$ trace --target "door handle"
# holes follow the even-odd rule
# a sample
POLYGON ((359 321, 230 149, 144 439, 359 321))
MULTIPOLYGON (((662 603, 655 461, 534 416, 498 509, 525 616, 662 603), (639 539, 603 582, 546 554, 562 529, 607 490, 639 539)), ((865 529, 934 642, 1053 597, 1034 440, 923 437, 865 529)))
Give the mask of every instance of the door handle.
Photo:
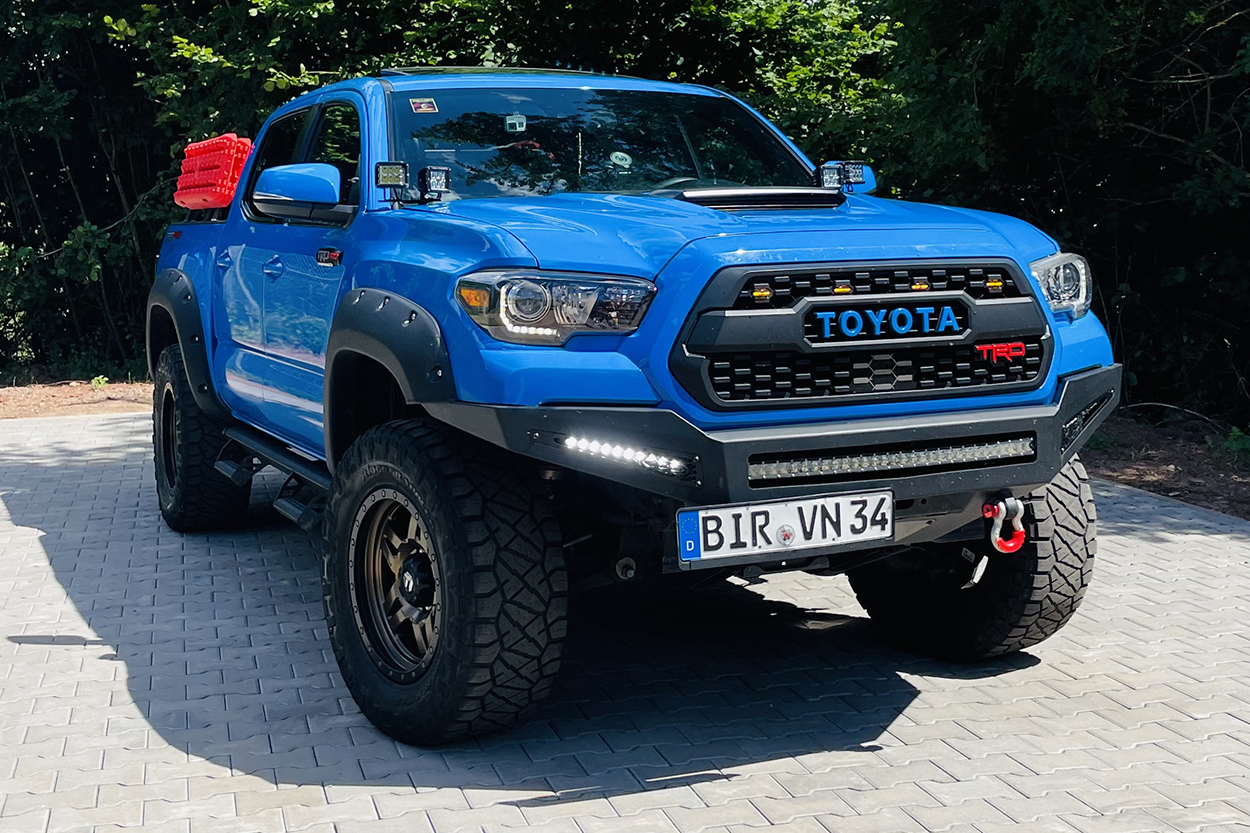
POLYGON ((262 269, 263 273, 272 279, 276 279, 282 275, 284 271, 284 266, 279 257, 276 255, 263 265, 262 269))
POLYGON ((224 249, 219 252, 215 260, 215 264, 224 271, 229 269, 233 262, 228 250, 229 249, 224 249))

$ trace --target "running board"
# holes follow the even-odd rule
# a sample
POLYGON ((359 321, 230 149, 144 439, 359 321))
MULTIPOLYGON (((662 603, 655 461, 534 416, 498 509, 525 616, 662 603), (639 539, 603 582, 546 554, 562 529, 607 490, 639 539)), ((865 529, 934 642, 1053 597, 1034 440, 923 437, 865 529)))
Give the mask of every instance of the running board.
MULTIPOLYGON (((235 425, 224 429, 225 436, 237 443, 265 464, 272 466, 323 492, 328 492, 331 484, 331 476, 324 464, 298 454, 279 441, 249 426, 235 425)), ((232 479, 243 475, 234 468, 247 469, 246 465, 227 460, 217 460, 216 469, 232 479)))
POLYGON ((284 494, 276 499, 273 504, 274 510, 299 526, 306 532, 312 534, 318 532, 324 514, 325 506, 324 494, 319 494, 309 498, 305 502, 300 500, 300 488, 291 489, 291 494, 285 494, 288 490, 284 487, 284 494))
POLYGON ((244 486, 252 479, 257 470, 255 459, 251 458, 241 461, 219 458, 214 465, 215 470, 230 480, 237 486, 244 486))

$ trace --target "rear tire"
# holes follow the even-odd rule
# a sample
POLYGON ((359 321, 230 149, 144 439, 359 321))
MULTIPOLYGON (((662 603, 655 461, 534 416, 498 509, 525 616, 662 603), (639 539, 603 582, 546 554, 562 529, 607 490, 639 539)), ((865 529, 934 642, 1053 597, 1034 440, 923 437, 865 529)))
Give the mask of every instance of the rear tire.
POLYGON ((428 419, 383 424, 362 434, 337 465, 326 514, 323 595, 330 638, 344 681, 364 714, 381 730, 403 742, 428 745, 486 733, 513 723, 548 693, 559 665, 566 628, 567 586, 559 529, 539 482, 522 460, 428 419))
POLYGON ((1028 495, 1025 501, 1026 544, 1016 553, 999 553, 986 542, 933 546, 919 556, 908 553, 849 572, 852 589, 874 623, 893 641, 909 651, 944 659, 970 661, 1015 652, 1043 641, 1064 626, 1079 607, 1091 578, 1096 550, 1095 509, 1086 471, 1079 459, 1073 458, 1050 484, 1028 495), (965 587, 974 576, 974 565, 960 554, 966 547, 977 560, 988 557, 983 575, 970 587, 965 587))
POLYGON ((173 344, 160 353, 154 373, 153 438, 155 472, 160 510, 167 525, 177 532, 209 531, 237 526, 247 514, 250 500, 251 482, 240 486, 215 470, 215 462, 228 441, 222 432, 223 426, 203 411, 196 402, 186 372, 180 347, 173 344))

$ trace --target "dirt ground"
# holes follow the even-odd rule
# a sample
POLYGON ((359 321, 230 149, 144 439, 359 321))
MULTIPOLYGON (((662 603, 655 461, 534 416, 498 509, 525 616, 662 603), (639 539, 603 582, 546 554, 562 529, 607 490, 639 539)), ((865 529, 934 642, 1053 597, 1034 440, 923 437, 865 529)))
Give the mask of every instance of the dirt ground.
POLYGON ((1220 443, 1209 438, 1218 433, 1214 427, 1199 420, 1160 425, 1154 425, 1118 413, 1109 419, 1080 454, 1092 476, 1122 483, 1245 519, 1250 519, 1250 455, 1235 455, 1221 448, 1220 443))
POLYGON ((110 383, 97 390, 92 388, 89 382, 72 381, 52 384, 11 387, 0 387, 0 419, 29 417, 62 416, 143 411, 152 408, 152 388, 150 383, 110 383))
MULTIPOLYGON (((1230 454, 1208 439, 1215 429, 1199 420, 1160 425, 1118 414, 1110 418, 1080 454, 1093 476, 1129 485, 1250 520, 1250 457, 1230 454)), ((151 407, 151 383, 111 383, 98 390, 83 380, 43 385, 0 387, 0 419, 148 411, 151 407)))

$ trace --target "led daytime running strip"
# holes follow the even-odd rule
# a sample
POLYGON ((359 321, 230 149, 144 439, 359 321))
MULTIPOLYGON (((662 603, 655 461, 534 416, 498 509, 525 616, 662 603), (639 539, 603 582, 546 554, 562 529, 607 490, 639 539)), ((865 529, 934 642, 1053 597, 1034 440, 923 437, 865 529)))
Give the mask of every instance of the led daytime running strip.
POLYGON ((548 336, 554 336, 559 333, 555 328, 525 325, 516 323, 501 309, 500 314, 500 319, 507 331, 518 334, 548 336))
POLYGON ((1030 457, 1036 452, 1033 438, 1017 438, 991 442, 941 448, 906 450, 839 456, 831 456, 785 461, 751 463, 748 467, 748 480, 753 481, 789 479, 835 475, 848 475, 922 468, 964 465, 1030 457))
POLYGON ((605 442, 595 439, 570 435, 555 437, 556 445, 569 451, 633 465, 658 474, 685 479, 690 479, 696 476, 696 467, 694 459, 634 446, 605 442))

